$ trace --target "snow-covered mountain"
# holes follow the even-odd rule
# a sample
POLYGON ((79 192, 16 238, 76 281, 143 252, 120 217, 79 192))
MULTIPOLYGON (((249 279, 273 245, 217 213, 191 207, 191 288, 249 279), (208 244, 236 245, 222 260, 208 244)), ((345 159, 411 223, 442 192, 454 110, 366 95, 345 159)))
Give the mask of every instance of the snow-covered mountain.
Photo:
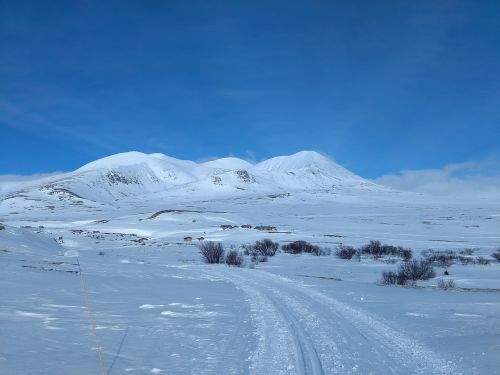
POLYGON ((238 158, 230 157, 202 163, 176 159, 159 153, 147 154, 136 152, 129 152, 117 154, 97 160, 85 165, 73 172, 53 176, 35 182, 29 187, 24 187, 23 193, 27 194, 37 192, 54 196, 61 200, 80 200, 84 199, 95 202, 109 202, 130 198, 138 198, 159 199, 163 196, 188 194, 199 197, 255 193, 283 193, 296 192, 313 193, 317 191, 327 192, 337 192, 346 189, 353 190, 380 189, 382 188, 354 174, 321 154, 311 151, 303 151, 292 155, 275 157, 256 164, 238 158))

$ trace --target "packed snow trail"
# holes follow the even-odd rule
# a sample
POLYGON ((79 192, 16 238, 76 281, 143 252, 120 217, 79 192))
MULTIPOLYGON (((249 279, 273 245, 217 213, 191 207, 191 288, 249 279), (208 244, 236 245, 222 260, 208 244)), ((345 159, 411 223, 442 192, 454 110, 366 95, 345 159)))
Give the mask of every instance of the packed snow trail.
POLYGON ((264 271, 228 268, 207 271, 233 283, 247 294, 256 328, 259 344, 251 359, 251 373, 312 374, 461 374, 453 363, 445 360, 417 341, 406 336, 375 317, 357 308, 348 305, 311 288, 298 284, 294 281, 264 271))

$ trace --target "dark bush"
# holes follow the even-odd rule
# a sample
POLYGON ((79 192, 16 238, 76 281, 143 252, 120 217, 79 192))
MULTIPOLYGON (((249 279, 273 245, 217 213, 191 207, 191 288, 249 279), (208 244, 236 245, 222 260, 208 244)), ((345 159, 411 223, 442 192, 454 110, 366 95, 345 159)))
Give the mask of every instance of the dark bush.
POLYGON ((399 273, 407 277, 408 280, 412 281, 423 280, 427 280, 435 277, 435 273, 431 262, 424 260, 410 260, 410 261, 402 263, 399 268, 399 273))
POLYGON ((336 256, 342 259, 351 260, 357 251, 354 247, 350 246, 343 245, 339 245, 335 253, 336 256))
POLYGON ((412 250, 410 249, 404 248, 406 249, 400 248, 398 249, 402 249, 399 252, 404 261, 409 261, 412 257, 412 250))
POLYGON ((231 266, 241 267, 242 264, 244 260, 243 255, 239 252, 235 250, 230 250, 227 254, 225 260, 226 265, 231 266))
POLYGON ((275 242, 269 239, 265 239, 260 241, 256 241, 254 245, 243 245, 244 250, 244 254, 252 257, 252 261, 258 262, 258 258, 273 256, 275 255, 279 248, 279 243, 275 242))
POLYGON ((265 256, 274 256, 279 248, 279 243, 273 241, 269 239, 263 239, 263 240, 255 242, 254 249, 262 255, 265 256))
POLYGON ((414 283, 418 280, 427 280, 431 278, 435 277, 435 273, 430 262, 423 260, 419 261, 415 260, 411 260, 401 264, 397 272, 383 271, 381 283, 387 285, 406 285, 409 283, 414 283))
POLYGON ((382 274, 382 284, 388 285, 392 285, 396 284, 398 279, 398 275, 396 272, 388 271, 384 271, 382 274))
POLYGON ((408 281, 408 279, 405 274, 399 272, 385 271, 384 271, 382 275, 382 284, 387 285, 406 285, 408 281))
POLYGON ((377 259, 387 255, 400 257, 406 261, 412 258, 412 253, 411 249, 405 248, 399 246, 395 246, 383 244, 379 241, 370 241, 370 243, 366 245, 360 247, 358 250, 360 254, 365 254, 377 259))
POLYGON ((371 255, 375 257, 381 255, 382 255, 382 245, 380 241, 370 241, 369 244, 360 247, 359 249, 362 254, 366 254, 371 255))
POLYGON ((203 242, 199 245, 200 252, 202 256, 203 262, 211 264, 222 263, 224 260, 224 249, 222 243, 218 242, 207 241, 203 242))
MULTIPOLYGON (((452 250, 434 250, 430 249, 422 252, 422 254, 426 260, 439 267, 447 268, 456 263, 460 263, 461 265, 478 264, 483 265, 487 265, 491 263, 490 259, 480 256, 476 257, 472 256, 475 249, 464 249, 459 251, 460 256, 452 250)), ((492 254, 493 257, 496 254, 492 254)), ((500 251, 499 256, 500 258, 500 251)))
POLYGON ((254 229, 262 231, 275 231, 278 229, 274 226, 264 225, 257 225, 259 226, 255 226, 254 229))
POLYGON ((220 228, 224 230, 235 229, 233 228, 238 228, 238 226, 235 226, 227 224, 222 224, 224 225, 220 225, 220 228))
POLYGON ((500 262, 500 249, 497 250, 492 254, 491 255, 493 258, 500 262))
POLYGON ((438 250, 428 249, 422 253, 426 260, 439 267, 446 268, 450 267, 457 260, 461 259, 465 262, 467 262, 467 257, 459 257, 454 251, 450 250, 438 250))
POLYGON ((317 254, 320 250, 318 246, 314 245, 311 244, 305 241, 295 241, 288 244, 282 246, 282 250, 287 253, 294 254, 298 254, 304 252, 309 253, 313 253, 317 254))

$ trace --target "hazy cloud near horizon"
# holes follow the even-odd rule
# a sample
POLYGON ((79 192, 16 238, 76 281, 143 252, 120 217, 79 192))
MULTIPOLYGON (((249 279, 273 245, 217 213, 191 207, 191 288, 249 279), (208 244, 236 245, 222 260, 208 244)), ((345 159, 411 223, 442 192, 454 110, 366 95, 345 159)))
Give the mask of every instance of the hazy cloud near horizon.
POLYGON ((440 195, 471 195, 479 197, 483 197, 500 196, 500 161, 495 159, 466 162, 453 164, 449 164, 439 169, 403 170, 395 174, 388 174, 371 180, 378 184, 389 186, 395 189, 440 195))
POLYGON ((40 173, 29 175, 20 175, 10 174, 0 175, 0 193, 6 192, 12 189, 18 189, 31 184, 33 182, 44 178, 49 177, 60 174, 65 172, 55 172, 51 173, 40 173))

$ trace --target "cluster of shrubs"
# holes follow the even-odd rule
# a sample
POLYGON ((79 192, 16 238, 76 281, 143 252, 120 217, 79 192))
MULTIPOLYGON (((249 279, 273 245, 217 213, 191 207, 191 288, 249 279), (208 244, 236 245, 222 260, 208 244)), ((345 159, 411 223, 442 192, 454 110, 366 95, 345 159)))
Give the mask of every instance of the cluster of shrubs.
POLYGON ((384 271, 382 275, 382 284, 389 285, 414 285, 419 280, 428 280, 435 277, 435 272, 430 261, 424 260, 417 260, 413 259, 402 263, 399 267, 397 272, 389 271, 384 271))
POLYGON ((267 262, 268 258, 274 256, 277 252, 279 248, 279 243, 273 241, 269 239, 262 239, 264 240, 257 241, 252 245, 244 245, 244 254, 250 256, 251 256, 252 263, 267 262))
POLYGON ((348 260, 352 259, 355 255, 360 254, 357 249, 351 246, 341 245, 339 245, 335 253, 339 258, 348 260))
POLYGON ((384 256, 388 256, 399 257, 406 261, 410 260, 412 257, 412 250, 408 248, 404 248, 399 246, 395 246, 383 244, 379 241, 370 241, 369 243, 358 248, 357 249, 351 246, 340 245, 337 249, 336 254, 339 258, 351 260, 354 256, 360 259, 361 255, 367 255, 375 259, 378 259, 384 256))
POLYGON ((475 250, 473 249, 465 249, 461 250, 457 253, 452 250, 437 250, 429 249, 422 252, 422 254, 427 261, 431 262, 434 266, 445 268, 449 267, 454 264, 459 263, 463 265, 476 264, 483 265, 487 265, 491 263, 491 260, 480 256, 476 257, 472 256, 475 250))
MULTIPOLYGON (((244 255, 251 257, 252 265, 262 262, 267 262, 269 257, 275 256, 280 247, 278 242, 273 241, 270 239, 265 239, 254 242, 254 244, 242 246, 244 250, 243 253, 234 249, 232 249, 226 253, 221 242, 204 241, 199 246, 200 253, 204 262, 208 264, 212 264, 225 263, 230 266, 236 266, 240 267, 244 262, 244 255)), ((292 254, 308 253, 316 255, 330 255, 329 249, 324 249, 305 241, 295 241, 284 245, 281 248, 284 252, 292 254)))
POLYGON ((492 254, 491 255, 496 261, 500 262, 500 249, 498 249, 492 254))
POLYGON ((244 257, 239 251, 232 249, 226 253, 222 243, 209 241, 204 241, 199 245, 200 253, 204 262, 210 264, 215 264, 224 263, 230 266, 234 266, 241 267, 244 261, 244 257))
POLYGON ((229 266, 241 267, 244 262, 244 255, 248 255, 251 256, 252 263, 266 262, 268 257, 275 255, 279 248, 279 243, 273 241, 268 239, 263 239, 265 240, 257 241, 252 245, 248 245, 244 246, 244 254, 237 250, 232 248, 226 253, 222 243, 219 242, 207 241, 202 242, 199 246, 200 253, 204 262, 208 264, 217 264, 224 263, 229 266))
POLYGON ((263 256, 274 256, 277 252, 279 248, 279 243, 273 241, 269 239, 262 239, 264 240, 257 241, 252 245, 244 245, 246 255, 253 255, 255 254, 263 256))
POLYGON ((257 225, 259 226, 255 226, 254 229, 262 231, 277 231, 277 228, 275 226, 263 225, 257 225))
POLYGON ((305 241, 295 241, 281 246, 281 249, 286 253, 293 254, 308 253, 313 254, 318 256, 323 255, 329 255, 330 253, 328 249, 324 249, 305 241))

